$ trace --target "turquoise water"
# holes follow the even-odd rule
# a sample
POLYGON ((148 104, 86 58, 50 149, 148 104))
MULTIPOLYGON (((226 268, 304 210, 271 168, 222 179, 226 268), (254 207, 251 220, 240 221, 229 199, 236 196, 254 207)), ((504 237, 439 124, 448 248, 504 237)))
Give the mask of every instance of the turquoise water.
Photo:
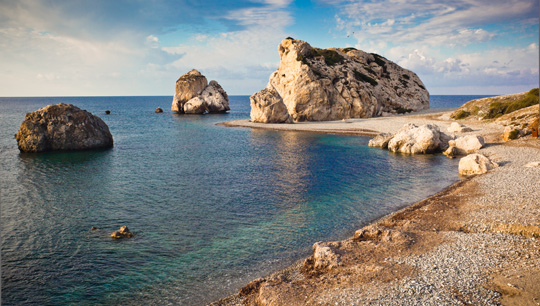
MULTIPOLYGON (((279 132, 217 126, 216 123, 249 117, 249 96, 232 96, 230 114, 176 116, 168 111, 172 97, 5 98, 0 98, 0 148, 2 305, 201 305, 233 293, 250 280, 286 266, 310 253, 315 241, 345 238, 358 228, 377 218, 439 191, 457 180, 457 162, 441 155, 403 156, 367 146, 369 138, 294 132, 279 132), (115 142, 114 149, 82 152, 27 154, 19 153, 14 136, 26 113, 59 102, 72 103, 101 117, 109 126, 115 142), (126 224, 136 235, 133 239, 113 241, 109 233, 126 224), (155 114, 154 109, 160 105, 166 113, 155 114), (106 109, 111 110, 111 115, 103 115, 106 109)), ((452 107, 460 98, 443 98, 440 107, 452 107)))

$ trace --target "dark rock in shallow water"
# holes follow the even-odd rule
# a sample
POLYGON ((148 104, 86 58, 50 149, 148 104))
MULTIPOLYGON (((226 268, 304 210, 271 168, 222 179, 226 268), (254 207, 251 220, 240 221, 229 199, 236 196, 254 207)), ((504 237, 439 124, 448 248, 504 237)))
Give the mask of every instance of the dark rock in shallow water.
POLYGON ((81 150, 113 147, 113 138, 108 127, 102 119, 88 112, 70 104, 65 104, 61 103, 56 105, 50 105, 31 113, 27 113, 24 120, 15 136, 18 143, 19 150, 22 152, 34 152, 57 151, 81 150))
POLYGON ((106 109, 105 114, 109 115, 111 112, 110 110, 107 110, 106 109))
POLYGON ((119 230, 112 233, 111 236, 114 239, 126 238, 130 238, 134 236, 135 235, 131 232, 129 230, 127 226, 121 226, 119 230))
POLYGON ((155 111, 155 113, 163 113, 163 109, 159 107, 157 107, 155 111))

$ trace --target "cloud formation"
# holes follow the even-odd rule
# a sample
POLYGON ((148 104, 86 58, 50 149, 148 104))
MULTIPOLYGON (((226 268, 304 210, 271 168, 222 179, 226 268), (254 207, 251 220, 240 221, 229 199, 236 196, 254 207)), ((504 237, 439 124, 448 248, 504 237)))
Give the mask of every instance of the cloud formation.
POLYGON ((509 84, 515 85, 515 91, 538 86, 538 0, 457 0, 452 2, 428 0, 338 1, 328 0, 327 3, 342 7, 335 16, 337 28, 356 39, 355 46, 361 49, 382 53, 399 64, 418 73, 429 88, 458 87, 475 84, 479 87, 504 85, 506 92, 509 84), (512 63, 508 65, 510 59, 514 59, 512 63))
POLYGON ((201 70, 208 78, 218 80, 231 94, 250 94, 263 88, 279 63, 277 45, 285 36, 307 35, 314 46, 323 47, 350 45, 369 52, 376 52, 418 73, 432 93, 456 93, 455 88, 469 86, 462 93, 507 93, 538 86, 538 0, 458 0, 451 2, 436 0, 362 0, 319 0, 301 3, 290 0, 197 1, 185 0, 99 0, 93 1, 19 0, 0 2, 0 95, 172 95, 175 80, 182 74, 194 68, 201 70))
POLYGON ((1 54, 0 77, 0 95, 57 95, 166 94, 174 91, 174 83, 178 76, 194 68, 216 73, 212 78, 225 78, 236 83, 236 93, 246 93, 246 86, 241 86, 243 80, 252 83, 251 88, 264 86, 263 78, 257 80, 249 76, 250 69, 263 70, 268 66, 262 55, 277 58, 276 44, 284 37, 284 28, 292 22, 286 8, 290 1, 277 0, 261 1, 176 1, 156 0, 149 3, 145 1, 95 1, 22 0, 0 2, 0 50, 1 54), (178 38, 179 43, 163 42, 160 38, 167 35, 178 38), (241 79, 233 80, 231 76, 236 76, 241 79))

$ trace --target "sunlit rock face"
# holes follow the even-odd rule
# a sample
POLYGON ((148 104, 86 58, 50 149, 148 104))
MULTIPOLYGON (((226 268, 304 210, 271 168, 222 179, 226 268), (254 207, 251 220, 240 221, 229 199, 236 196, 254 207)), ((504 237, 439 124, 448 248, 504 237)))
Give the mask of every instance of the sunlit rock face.
MULTIPOLYGON (((314 48, 304 41, 287 38, 281 42, 278 48, 281 60, 279 68, 270 76, 268 85, 264 90, 276 91, 287 108, 288 113, 294 121, 319 121, 380 116, 384 113, 392 113, 405 110, 416 111, 429 108, 429 94, 422 82, 415 73, 403 68, 381 56, 350 48, 336 48, 322 49, 314 48)), ((254 112, 252 108, 252 121, 257 122, 259 117, 258 112, 265 112, 261 109, 254 112)), ((270 107, 274 103, 267 103, 270 107)), ((275 100, 275 97, 268 97, 275 100)))
POLYGON ((214 79, 209 84, 205 76, 195 69, 194 69, 179 78, 176 83, 175 92, 171 108, 172 111, 182 114, 202 114, 207 112, 212 113, 222 113, 230 110, 229 105, 229 101, 227 93, 223 89, 214 79))

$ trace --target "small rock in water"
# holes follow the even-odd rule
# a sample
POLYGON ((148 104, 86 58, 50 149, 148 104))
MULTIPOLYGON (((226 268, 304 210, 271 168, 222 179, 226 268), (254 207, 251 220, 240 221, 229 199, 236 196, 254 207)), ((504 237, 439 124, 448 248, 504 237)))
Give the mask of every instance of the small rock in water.
POLYGON ((161 107, 157 107, 155 111, 155 113, 163 113, 163 109, 161 107))
POLYGON ((106 109, 105 114, 109 115, 111 112, 110 110, 107 110, 106 109))
POLYGON ((131 232, 129 230, 127 226, 123 226, 117 231, 116 231, 111 234, 111 237, 115 239, 126 238, 130 238, 134 236, 135 235, 131 232))
POLYGON ((99 229, 96 227, 92 226, 91 229, 93 231, 99 229))

